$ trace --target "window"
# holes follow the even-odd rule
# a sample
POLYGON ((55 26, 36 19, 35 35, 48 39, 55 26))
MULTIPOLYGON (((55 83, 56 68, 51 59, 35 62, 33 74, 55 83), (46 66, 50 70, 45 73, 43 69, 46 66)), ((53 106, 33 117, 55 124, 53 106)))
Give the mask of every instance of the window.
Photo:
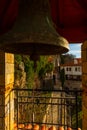
POLYGON ((77 67, 75 67, 75 71, 77 71, 77 67))
POLYGON ((80 72, 80 67, 78 67, 78 71, 80 72))
POLYGON ((68 71, 68 68, 66 68, 66 71, 68 71))
POLYGON ((69 71, 71 71, 71 68, 69 68, 69 71))

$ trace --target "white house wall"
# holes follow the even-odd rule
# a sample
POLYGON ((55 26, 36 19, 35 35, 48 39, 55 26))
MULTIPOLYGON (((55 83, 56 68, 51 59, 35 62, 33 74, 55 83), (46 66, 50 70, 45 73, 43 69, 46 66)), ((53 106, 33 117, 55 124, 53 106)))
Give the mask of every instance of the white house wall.
POLYGON ((79 76, 77 75, 82 75, 82 67, 80 66, 69 66, 67 67, 66 65, 65 67, 61 67, 61 69, 64 68, 65 70, 65 75, 74 75, 79 76), (71 71, 69 71, 69 68, 71 68, 71 71), (77 71, 75 71, 75 68, 77 68, 77 71), (68 72, 67 70, 68 67, 68 72), (79 68, 79 69, 78 70, 78 68, 79 68))

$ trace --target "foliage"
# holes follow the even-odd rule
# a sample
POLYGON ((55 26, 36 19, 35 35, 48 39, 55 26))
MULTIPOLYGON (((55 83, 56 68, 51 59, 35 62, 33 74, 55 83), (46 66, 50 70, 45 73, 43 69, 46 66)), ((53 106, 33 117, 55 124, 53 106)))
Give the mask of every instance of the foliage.
POLYGON ((48 56, 41 56, 40 59, 40 61, 38 61, 37 66, 37 71, 38 75, 40 78, 44 77, 46 73, 50 73, 53 69, 54 65, 53 67, 53 63, 49 62, 48 61, 48 56))
POLYGON ((62 87, 64 87, 65 79, 65 69, 64 68, 60 70, 60 79, 62 87))
POLYGON ((15 74, 14 72, 15 76, 15 79, 20 79, 22 75, 20 70, 19 69, 19 65, 22 61, 22 56, 20 55, 14 55, 15 61, 15 74))
POLYGON ((30 61, 29 56, 23 56, 23 60, 25 68, 25 72, 27 73, 27 79, 31 76, 33 78, 34 71, 33 68, 34 64, 33 61, 30 61))
POLYGON ((14 55, 15 57, 15 80, 19 80, 20 81, 22 77, 23 72, 22 71, 19 66, 20 66, 20 65, 23 61, 24 67, 24 72, 26 72, 26 79, 27 87, 31 88, 32 85, 33 87, 33 81, 34 77, 33 79, 34 75, 33 68, 33 62, 30 61, 29 56, 25 55, 27 56, 23 55, 14 55))
MULTIPOLYGON (((31 88, 33 86, 34 80, 34 74, 35 76, 34 67, 34 62, 30 60, 29 56, 27 55, 15 55, 15 78, 20 79, 22 75, 22 73, 20 69, 19 68, 20 63, 23 62, 24 64, 24 70, 26 73, 26 81, 28 88, 31 88)), ((48 56, 40 56, 40 59, 37 63, 37 65, 36 72, 39 77, 40 78, 44 77, 46 73, 48 73, 52 71, 53 69, 53 63, 49 62, 48 61, 48 56)))
POLYGON ((45 66, 46 72, 49 73, 53 70, 53 64, 51 63, 47 63, 45 66))
POLYGON ((32 60, 31 62, 29 56, 25 55, 22 56, 25 68, 26 76, 27 87, 30 88, 32 88, 34 80, 34 72, 33 68, 34 64, 32 60))
POLYGON ((72 54, 68 54, 68 53, 64 55, 62 55, 60 56, 61 60, 61 64, 62 64, 72 61, 76 56, 72 54))
POLYGON ((20 55, 16 55, 18 54, 14 55, 15 61, 15 62, 20 63, 22 60, 22 56, 20 55))

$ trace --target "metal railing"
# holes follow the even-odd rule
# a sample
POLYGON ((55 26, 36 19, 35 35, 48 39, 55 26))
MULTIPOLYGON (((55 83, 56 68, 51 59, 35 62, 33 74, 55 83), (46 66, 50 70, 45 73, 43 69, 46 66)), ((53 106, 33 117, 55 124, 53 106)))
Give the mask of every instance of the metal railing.
MULTIPOLYGON (((57 127, 63 126, 64 128, 64 130, 67 130, 67 127, 71 127, 73 130, 77 130, 79 126, 80 127, 81 127, 82 113, 82 91, 72 90, 68 91, 64 90, 51 90, 33 89, 13 89, 10 93, 15 93, 14 94, 14 122, 15 122, 17 126, 16 126, 18 130, 24 129, 25 126, 29 124, 33 124, 31 125, 37 124, 41 125, 44 124, 48 126, 49 127, 54 125, 57 127), (23 125, 23 129, 22 127, 23 125)), ((10 94, 8 103, 10 106, 6 105, 7 109, 6 112, 11 110, 11 106, 12 103, 9 103, 10 101, 10 94)), ((10 120, 10 115, 9 117, 8 124, 11 119, 10 120)))

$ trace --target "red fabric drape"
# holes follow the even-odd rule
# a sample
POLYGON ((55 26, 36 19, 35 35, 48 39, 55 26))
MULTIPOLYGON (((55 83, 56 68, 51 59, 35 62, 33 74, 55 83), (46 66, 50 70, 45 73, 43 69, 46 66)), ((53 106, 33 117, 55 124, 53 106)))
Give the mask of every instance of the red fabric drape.
MULTIPOLYGON (((55 22, 56 28, 59 34, 65 37, 70 42, 83 42, 87 37, 87 0, 48 0, 50 1, 51 13, 54 24, 55 22)), ((10 30, 13 25, 17 15, 18 9, 18 0, 4 0, 0 1, 0 34, 2 34, 7 31, 10 30)))
POLYGON ((4 0, 0 1, 0 34, 1 34, 9 30, 10 28, 11 30, 11 26, 12 27, 17 15, 18 9, 18 0, 4 0))
POLYGON ((56 24, 58 33, 62 35, 63 36, 68 39, 69 42, 83 42, 87 37, 87 0, 50 0, 51 4, 51 11, 53 20, 55 23, 56 24))

